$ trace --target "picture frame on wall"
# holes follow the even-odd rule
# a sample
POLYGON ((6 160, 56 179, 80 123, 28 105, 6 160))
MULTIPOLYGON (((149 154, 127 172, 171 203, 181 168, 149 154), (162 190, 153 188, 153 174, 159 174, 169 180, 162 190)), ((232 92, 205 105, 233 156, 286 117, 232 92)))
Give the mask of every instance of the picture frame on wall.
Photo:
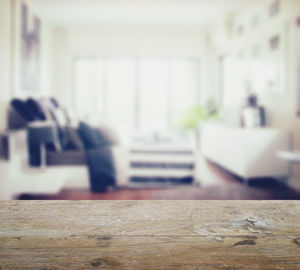
POLYGON ((238 37, 242 37, 244 35, 245 29, 244 25, 241 24, 237 26, 237 30, 235 31, 237 31, 237 35, 238 37))
POLYGON ((286 47, 287 29, 288 25, 280 23, 278 23, 277 27, 274 27, 275 31, 267 33, 264 41, 259 40, 255 43, 253 43, 250 49, 250 55, 248 67, 249 67, 249 76, 251 79, 250 83, 253 89, 259 96, 267 99, 271 96, 283 96, 286 92, 286 47))
POLYGON ((253 45, 251 48, 251 57, 252 59, 256 59, 260 57, 261 55, 261 45, 258 43, 254 44, 253 45))
POLYGON ((260 82, 256 82, 260 87, 262 95, 267 98, 271 96, 281 96, 285 94, 287 90, 286 84, 287 56, 287 40, 290 26, 289 23, 278 22, 266 36, 264 44, 264 49, 262 54, 258 61, 254 61, 255 66, 252 70, 257 70, 257 74, 254 77, 260 78, 260 82), (259 76, 259 74, 263 74, 263 76, 259 76))
POLYGON ((251 19, 250 24, 252 29, 254 29, 258 28, 258 27, 260 23, 260 16, 257 14, 255 14, 251 19))
POLYGON ((272 51, 279 50, 280 48, 281 36, 278 34, 277 34, 273 36, 272 35, 269 41, 269 47, 270 51, 272 51))
POLYGON ((280 0, 273 0, 271 4, 270 3, 269 12, 269 16, 272 17, 273 17, 280 13, 280 0))
POLYGON ((39 17, 34 14, 34 13, 25 1, 17 0, 15 3, 15 12, 14 29, 15 31, 14 35, 15 59, 14 63, 15 75, 15 83, 14 87, 16 96, 34 96, 39 94, 41 90, 41 33, 42 23, 39 17))
POLYGON ((266 93, 273 95, 280 95, 284 94, 286 89, 285 84, 286 80, 285 79, 286 73, 285 75, 286 65, 286 49, 285 44, 286 36, 286 25, 281 26, 283 27, 278 26, 279 31, 274 33, 270 35, 267 41, 267 50, 266 54, 264 58, 264 65, 266 81, 266 93))
POLYGON ((296 55, 297 63, 296 69, 297 89, 297 111, 296 113, 299 118, 300 116, 300 16, 296 21, 295 41, 296 44, 295 45, 297 49, 296 55))
POLYGON ((299 118, 300 116, 300 64, 298 64, 297 69, 297 110, 296 114, 299 118))

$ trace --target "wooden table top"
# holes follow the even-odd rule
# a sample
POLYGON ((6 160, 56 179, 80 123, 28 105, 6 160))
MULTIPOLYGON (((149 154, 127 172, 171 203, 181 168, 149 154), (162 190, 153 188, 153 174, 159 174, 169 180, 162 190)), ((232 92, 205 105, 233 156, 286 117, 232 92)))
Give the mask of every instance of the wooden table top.
POLYGON ((0 269, 140 269, 154 270, 161 269, 175 270, 180 269, 221 269, 225 270, 280 269, 290 270, 300 269, 300 202, 292 201, 103 201, 8 201, 0 203, 0 269))

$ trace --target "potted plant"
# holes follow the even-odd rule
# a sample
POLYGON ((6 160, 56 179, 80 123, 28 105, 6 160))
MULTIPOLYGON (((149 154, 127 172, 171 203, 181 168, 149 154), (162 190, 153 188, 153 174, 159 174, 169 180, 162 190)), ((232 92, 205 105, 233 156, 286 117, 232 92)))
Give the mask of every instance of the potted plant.
POLYGON ((200 133, 202 125, 207 122, 218 118, 218 113, 214 100, 210 100, 203 106, 197 105, 192 107, 187 110, 183 118, 182 123, 181 125, 183 130, 187 133, 194 133, 197 149, 201 148, 200 147, 200 133))

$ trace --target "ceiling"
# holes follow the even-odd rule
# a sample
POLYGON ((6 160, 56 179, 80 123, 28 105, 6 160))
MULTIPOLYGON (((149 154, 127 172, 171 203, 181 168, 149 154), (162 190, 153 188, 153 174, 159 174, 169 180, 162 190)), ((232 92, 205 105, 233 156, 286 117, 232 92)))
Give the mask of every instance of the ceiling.
POLYGON ((218 18, 223 14, 246 6, 262 0, 29 0, 39 11, 45 17, 55 23, 65 25, 72 24, 95 23, 137 23, 142 24, 147 23, 151 24, 158 23, 198 25, 210 22, 218 18))

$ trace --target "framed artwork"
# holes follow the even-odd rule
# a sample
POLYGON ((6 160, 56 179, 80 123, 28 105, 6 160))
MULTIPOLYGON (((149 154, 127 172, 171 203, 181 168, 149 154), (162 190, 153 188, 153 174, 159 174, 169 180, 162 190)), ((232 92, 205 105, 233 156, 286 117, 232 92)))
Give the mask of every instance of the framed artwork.
POLYGON ((244 92, 251 91, 257 94, 261 97, 267 97, 271 95, 280 95, 284 94, 286 90, 285 83, 286 68, 285 55, 285 32, 284 27, 278 26, 277 30, 281 27, 282 31, 280 30, 276 33, 269 35, 265 42, 258 41, 252 44, 247 51, 242 50, 238 51, 235 64, 236 65, 235 76, 238 85, 235 85, 244 92))
POLYGON ((277 16, 275 15, 279 14, 280 10, 280 0, 273 0, 273 1, 270 6, 269 9, 269 13, 270 17, 277 16))
POLYGON ((260 44, 254 44, 251 49, 251 57, 252 59, 256 59, 260 57, 261 53, 261 48, 260 44))
POLYGON ((266 54, 264 58, 264 65, 266 82, 266 89, 267 93, 272 94, 283 94, 285 91, 285 58, 285 48, 284 43, 286 31, 282 26, 282 31, 276 34, 270 35, 268 42, 268 48, 266 54))
POLYGON ((252 73, 253 83, 254 87, 260 95, 266 98, 273 95, 277 96, 283 95, 286 91, 286 57, 287 49, 286 44, 288 29, 289 25, 281 22, 276 25, 272 24, 273 26, 272 30, 265 33, 266 38, 264 42, 259 42, 252 47, 252 73))
POLYGON ((254 29, 258 27, 260 23, 260 18, 258 14, 257 14, 253 16, 250 23, 252 28, 254 29))
POLYGON ((296 34, 295 39, 296 45, 295 43, 297 50, 297 56, 296 54, 297 60, 297 69, 296 73, 297 81, 297 116, 300 117, 300 17, 299 17, 296 22, 296 34))
POLYGON ((297 116, 300 117, 300 64, 298 64, 297 69, 297 116))
POLYGON ((243 36, 245 30, 243 25, 239 25, 237 28, 237 34, 239 37, 243 36))
POLYGON ((280 43, 281 39, 280 35, 275 35, 271 37, 269 41, 269 47, 271 51, 277 50, 280 49, 280 43))
POLYGON ((25 96, 38 94, 40 92, 41 62, 41 20, 37 16, 33 14, 28 5, 22 1, 16 1, 15 38, 15 86, 17 96, 23 95, 25 96))

